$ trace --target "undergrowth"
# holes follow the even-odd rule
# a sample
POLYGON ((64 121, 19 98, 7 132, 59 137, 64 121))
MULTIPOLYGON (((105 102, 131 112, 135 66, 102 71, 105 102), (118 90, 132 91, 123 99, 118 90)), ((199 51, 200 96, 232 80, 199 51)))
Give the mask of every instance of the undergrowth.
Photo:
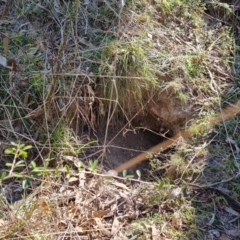
POLYGON ((236 176, 239 171, 239 117, 235 116, 214 129, 207 120, 226 106, 237 101, 239 94, 236 63, 238 54, 238 47, 233 35, 237 12, 218 1, 207 2, 190 0, 88 1, 12 0, 1 3, 2 14, 0 28, 1 39, 8 42, 0 45, 1 55, 9 61, 8 68, 0 67, 1 83, 0 93, 1 103, 0 131, 1 149, 0 239, 19 239, 24 237, 34 239, 76 238, 99 239, 197 239, 216 238, 220 232, 216 228, 222 229, 221 236, 236 236, 236 220, 228 223, 239 205, 239 181, 236 176), (110 178, 103 175, 102 157, 106 151, 106 142, 108 130, 119 125, 126 131, 141 128, 157 131, 163 137, 172 137, 168 132, 181 129, 176 123, 187 112, 191 112, 191 117, 186 125, 194 135, 190 142, 179 140, 175 147, 150 159, 151 168, 147 177, 137 170, 137 179, 127 171, 122 172, 123 177, 110 178), (101 127, 106 134, 103 144, 94 138, 101 127), (150 118, 155 120, 153 129, 150 118), (224 189, 218 189, 218 181, 224 189), (235 76, 230 70, 235 69, 235 76), (224 208, 228 215, 223 215, 224 208))

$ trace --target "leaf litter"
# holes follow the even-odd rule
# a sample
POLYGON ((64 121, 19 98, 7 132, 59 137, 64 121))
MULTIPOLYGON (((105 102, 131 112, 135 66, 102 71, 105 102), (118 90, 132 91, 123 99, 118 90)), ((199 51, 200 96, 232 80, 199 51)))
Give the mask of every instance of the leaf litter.
MULTIPOLYGON (((130 226, 130 221, 151 212, 154 207, 146 200, 148 195, 152 195, 152 192, 157 190, 148 182, 139 184, 135 179, 129 186, 129 181, 119 179, 99 174, 94 174, 85 170, 76 174, 67 181, 62 182, 56 179, 46 179, 48 187, 37 187, 32 194, 25 199, 15 203, 6 216, 14 215, 16 223, 21 219, 23 227, 16 229, 14 236, 22 237, 26 234, 33 237, 35 232, 43 236, 50 236, 56 239, 66 236, 73 238, 78 236, 82 239, 127 239, 124 233, 130 226), (70 180, 74 177, 74 181, 70 180)), ((12 233, 7 234, 12 227, 3 220, 1 221, 0 238, 10 238, 12 233)), ((153 234, 159 232, 159 226, 154 225, 153 234)))

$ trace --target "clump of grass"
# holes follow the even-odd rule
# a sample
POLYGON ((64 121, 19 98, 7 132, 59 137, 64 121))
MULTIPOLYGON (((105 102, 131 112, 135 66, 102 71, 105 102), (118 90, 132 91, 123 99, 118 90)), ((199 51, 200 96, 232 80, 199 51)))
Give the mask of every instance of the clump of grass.
MULTIPOLYGON (((191 104, 191 96, 196 95, 195 104, 200 104, 204 101, 211 105, 212 109, 218 107, 218 102, 205 97, 214 95, 217 91, 220 95, 225 88, 224 83, 220 78, 216 78, 216 69, 212 68, 212 56, 213 50, 217 55, 221 68, 225 69, 230 62, 229 53, 233 47, 229 28, 224 27, 216 31, 207 25, 201 16, 204 15, 205 7, 200 1, 175 1, 155 1, 151 4, 144 1, 140 3, 129 2, 130 6, 137 11, 133 13, 126 10, 122 12, 123 19, 128 19, 131 23, 118 27, 129 29, 129 31, 123 34, 119 33, 119 39, 110 42, 99 54, 98 60, 99 64, 99 81, 106 99, 112 98, 124 109, 132 109, 124 102, 130 102, 141 108, 145 100, 150 98, 157 89, 168 89, 170 86, 174 91, 175 95, 171 96, 177 101, 180 100, 183 105, 191 104), (202 32, 203 28, 209 33, 206 44, 206 37, 202 32), (114 82, 117 90, 113 95, 111 90, 114 82), (105 78, 106 75, 115 76, 119 77, 112 81, 113 77, 105 78), (187 38, 186 36, 193 36, 197 36, 197 42, 191 37, 187 38), (162 21, 161 14, 166 18, 165 22, 162 21), (189 21, 187 25, 182 24, 185 20, 189 21), (157 16, 155 9, 160 11, 157 16), (144 6, 152 6, 149 8, 144 8, 144 6), (175 19, 168 22, 167 19, 175 19), (146 96, 146 88, 149 95, 146 96), (125 75, 129 77, 124 80, 125 75), (174 18, 176 14, 179 18, 174 18), (130 30, 134 28, 134 32, 130 30)), ((202 106, 202 110, 208 112, 207 106, 202 106)))
POLYGON ((157 86, 157 82, 152 73, 152 70, 148 61, 145 50, 139 43, 122 43, 112 42, 102 51, 100 53, 100 57, 99 76, 107 76, 100 79, 99 83, 101 86, 102 92, 102 96, 107 99, 116 100, 120 106, 126 109, 134 100, 139 109, 142 105, 147 97, 146 93, 150 96, 153 91, 157 86))

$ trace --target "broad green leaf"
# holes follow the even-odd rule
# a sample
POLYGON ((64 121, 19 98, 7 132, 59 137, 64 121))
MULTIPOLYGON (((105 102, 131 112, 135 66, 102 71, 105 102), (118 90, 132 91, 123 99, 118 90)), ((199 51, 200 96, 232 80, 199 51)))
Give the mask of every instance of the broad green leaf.
POLYGON ((23 178, 24 176, 25 175, 15 172, 14 173, 13 171, 12 176, 19 178, 23 178))
POLYGON ((125 178, 134 178, 134 175, 126 175, 125 178))
POLYGON ((138 177, 141 178, 141 171, 139 170, 136 171, 138 177))
POLYGON ((70 171, 70 169, 69 164, 68 166, 66 163, 65 168, 68 174, 70 171))
POLYGON ((23 149, 25 145, 26 144, 20 144, 18 147, 21 149, 23 149))
POLYGON ((28 145, 23 148, 21 149, 25 151, 31 149, 33 147, 30 145, 28 145))
POLYGON ((45 174, 51 172, 49 170, 44 167, 37 167, 33 169, 32 172, 35 173, 40 173, 45 174))
POLYGON ((59 167, 56 167, 55 170, 55 176, 58 176, 59 174, 59 167))
POLYGON ((7 175, 7 173, 6 172, 2 172, 0 175, 0 179, 3 180, 7 175))
POLYGON ((47 162, 44 162, 43 166, 44 164, 44 168, 47 168, 48 167, 50 162, 49 161, 45 161, 47 162))
POLYGON ((124 178, 125 176, 126 178, 127 172, 127 170, 123 170, 123 174, 122 172, 124 178))
POLYGON ((6 148, 8 149, 5 149, 4 153, 7 154, 15 154, 15 149, 11 148, 6 148))
POLYGON ((11 144, 12 145, 17 147, 18 145, 18 144, 14 142, 10 142, 11 144))
POLYGON ((78 162, 74 162, 74 165, 78 168, 79 168, 83 167, 83 163, 80 161, 78 162))
POLYGON ((36 166, 36 163, 33 161, 31 161, 31 165, 33 169, 34 168, 35 170, 36 166))
POLYGON ((25 164, 24 160, 22 160, 18 161, 15 165, 17 168, 17 166, 20 167, 25 166, 25 164))
POLYGON ((164 182, 162 181, 158 184, 158 188, 162 188, 164 186, 164 182))
POLYGON ((23 178, 22 185, 23 189, 26 189, 27 188, 29 184, 29 181, 26 177, 24 180, 23 178))
POLYGON ((25 167, 25 164, 17 164, 19 165, 15 165, 15 167, 25 167))
POLYGON ((28 155, 26 151, 24 151, 20 150, 19 155, 20 157, 27 158, 28 155))
POLYGON ((96 168, 98 164, 98 160, 94 160, 93 164, 94 168, 96 168))
POLYGON ((13 163, 6 163, 5 166, 10 167, 14 166, 13 165, 13 163))

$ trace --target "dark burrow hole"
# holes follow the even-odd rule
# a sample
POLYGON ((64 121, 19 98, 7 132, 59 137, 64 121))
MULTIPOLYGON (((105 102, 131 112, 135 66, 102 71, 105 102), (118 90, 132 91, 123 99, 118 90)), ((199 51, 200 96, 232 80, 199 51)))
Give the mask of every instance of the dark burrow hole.
MULTIPOLYGON (((92 146, 85 150, 84 154, 87 161, 97 159, 99 159, 104 170, 108 171, 114 169, 120 165, 128 161, 132 158, 147 150, 165 140, 161 135, 153 131, 144 129, 130 130, 127 129, 121 130, 121 128, 111 128, 106 132, 108 133, 100 131, 92 136, 92 139, 98 139, 98 143, 96 147, 92 146)), ((142 175, 143 176, 148 173, 149 167, 149 162, 145 161, 129 169, 127 169, 127 173, 136 176, 136 170, 140 170, 142 175)))

